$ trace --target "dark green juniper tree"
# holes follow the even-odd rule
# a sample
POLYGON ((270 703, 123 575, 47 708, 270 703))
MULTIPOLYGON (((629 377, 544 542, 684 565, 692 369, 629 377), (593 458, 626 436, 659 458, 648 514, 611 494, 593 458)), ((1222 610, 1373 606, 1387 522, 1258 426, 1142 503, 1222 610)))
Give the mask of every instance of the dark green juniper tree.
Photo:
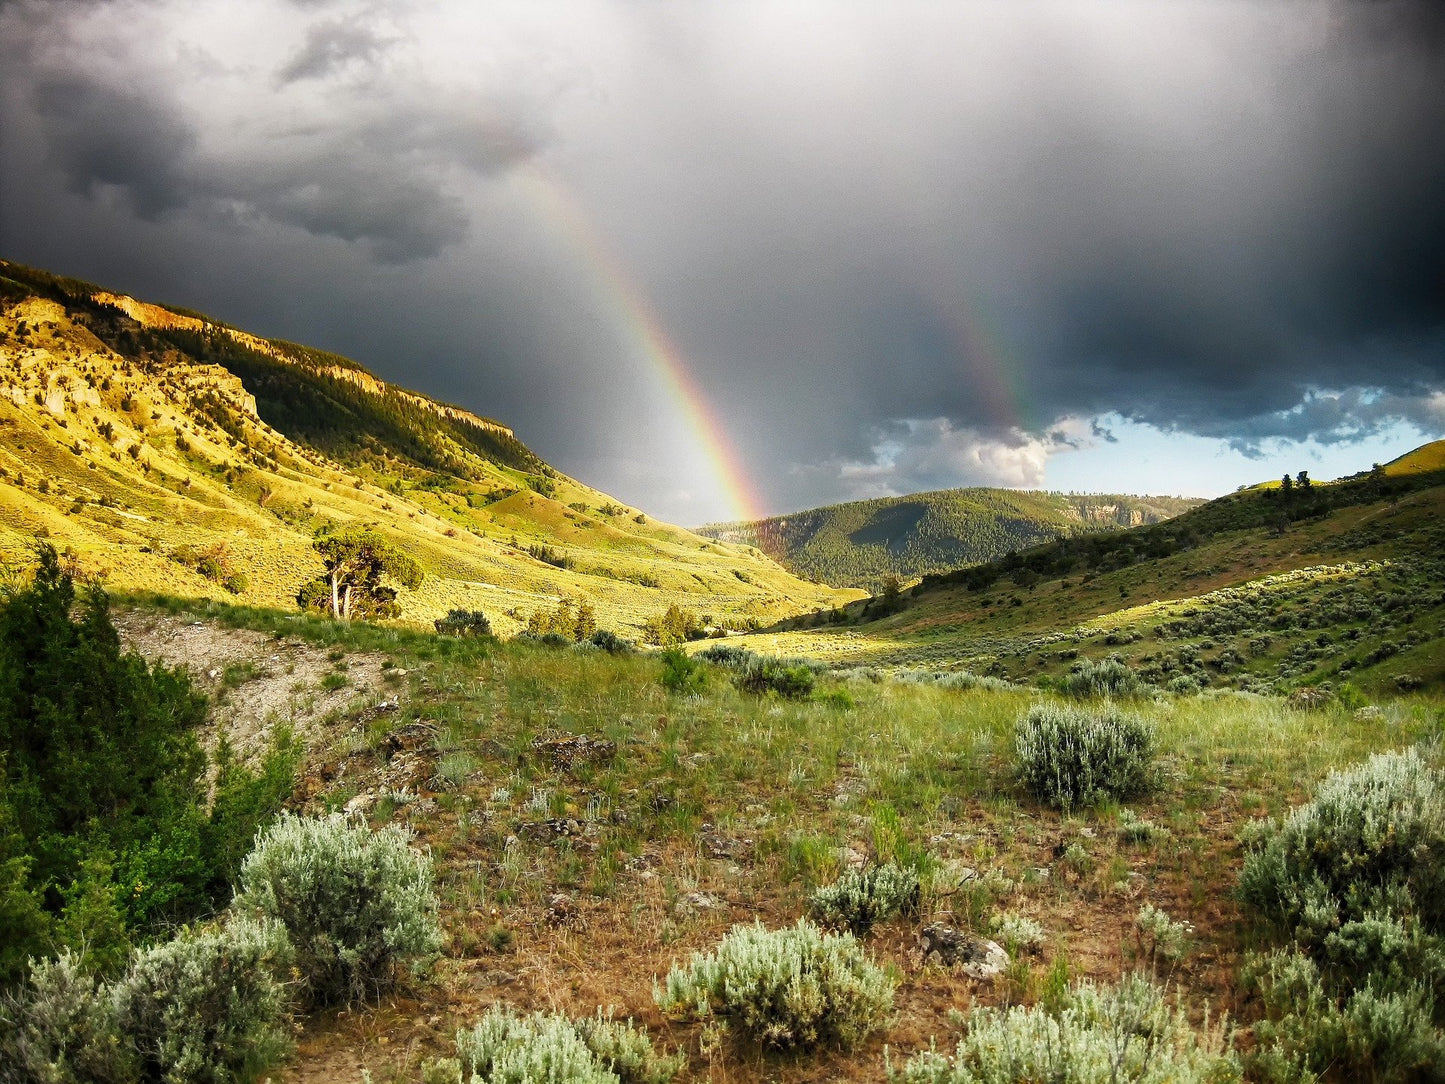
POLYGON ((226 759, 216 803, 207 807, 206 757, 196 736, 208 706, 185 673, 122 651, 105 593, 94 584, 79 592, 53 547, 41 546, 34 575, 0 592, 0 984, 17 978, 27 958, 66 944, 80 950, 99 968, 120 962, 131 939, 208 911, 224 893, 237 861, 237 839, 248 840, 289 794, 294 780, 294 751, 278 749, 258 773, 226 759))

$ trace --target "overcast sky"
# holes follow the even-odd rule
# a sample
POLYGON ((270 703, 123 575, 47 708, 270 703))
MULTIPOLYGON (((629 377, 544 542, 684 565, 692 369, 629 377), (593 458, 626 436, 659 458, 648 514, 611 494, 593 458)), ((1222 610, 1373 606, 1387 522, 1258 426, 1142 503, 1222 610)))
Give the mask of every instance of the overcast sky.
POLYGON ((689 524, 735 514, 712 444, 728 443, 761 511, 780 512, 846 498, 968 484, 1212 494, 1290 469, 1330 478, 1445 434, 1445 4, 1369 0, 973 2, 358 2, 318 0, 0 0, 0 255, 353 356, 381 376, 504 420, 553 465, 662 517, 689 524), (656 358, 664 334, 704 408, 685 410, 656 358))

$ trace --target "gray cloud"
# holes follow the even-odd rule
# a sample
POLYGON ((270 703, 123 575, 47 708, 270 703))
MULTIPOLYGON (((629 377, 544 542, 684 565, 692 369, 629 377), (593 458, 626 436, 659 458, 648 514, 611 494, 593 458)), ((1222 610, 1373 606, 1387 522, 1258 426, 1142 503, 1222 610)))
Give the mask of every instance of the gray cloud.
POLYGON ((368 64, 374 61, 387 44, 371 28, 346 20, 314 24, 307 29, 304 45, 278 72, 278 78, 283 83, 326 77, 353 60, 368 64))
MULTIPOLYGON (((1417 0, 1045 0, 1029 5, 761 3, 412 5, 386 0, 116 3, 1 7, 0 237, 14 255, 78 274, 134 272, 167 298, 275 322, 290 336, 353 352, 380 371, 517 422, 545 455, 631 499, 707 491, 709 476, 649 367, 635 295, 670 336, 774 509, 817 502, 824 494, 1038 478, 1048 457, 1078 444, 1116 440, 1100 415, 1216 438, 1255 455, 1275 441, 1357 442, 1399 421, 1440 434, 1445 335, 1445 5, 1417 0), (234 276, 166 274, 145 246, 242 261, 234 276), (308 269, 294 290, 264 294, 259 284, 277 259, 308 269)), ((699 520, 728 510, 687 506, 683 496, 665 514, 699 520)))

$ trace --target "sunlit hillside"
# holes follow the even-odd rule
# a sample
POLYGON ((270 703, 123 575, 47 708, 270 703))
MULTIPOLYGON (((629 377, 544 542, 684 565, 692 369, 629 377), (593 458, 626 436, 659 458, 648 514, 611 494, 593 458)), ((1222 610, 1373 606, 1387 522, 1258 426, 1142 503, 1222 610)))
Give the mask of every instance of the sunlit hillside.
POLYGON ((82 572, 102 574, 112 590, 218 597, 271 606, 292 605, 299 585, 320 572, 311 537, 325 526, 374 526, 419 560, 428 575, 418 590, 401 592, 403 617, 427 622, 453 608, 484 610, 502 633, 516 631, 536 609, 553 609, 561 599, 592 603, 602 626, 632 631, 674 603, 719 626, 746 627, 844 597, 796 578, 754 548, 707 539, 654 519, 554 470, 527 449, 505 425, 382 382, 348 359, 238 331, 201 316, 134 300, 12 264, 0 266, 0 552, 14 563, 42 537, 72 554, 82 572))
POLYGON ((1347 683, 1377 694, 1445 683, 1445 473, 1430 466, 1445 459, 1445 442, 1434 442, 1382 468, 1323 485, 1257 487, 1221 498, 1162 524, 1113 534, 1059 540, 989 564, 929 577, 890 606, 881 598, 793 621, 752 639, 775 651, 823 658, 836 665, 959 669, 1024 683, 1080 681, 1076 674, 1115 656, 1137 681, 1185 690, 1210 687, 1285 692, 1300 686, 1347 683))

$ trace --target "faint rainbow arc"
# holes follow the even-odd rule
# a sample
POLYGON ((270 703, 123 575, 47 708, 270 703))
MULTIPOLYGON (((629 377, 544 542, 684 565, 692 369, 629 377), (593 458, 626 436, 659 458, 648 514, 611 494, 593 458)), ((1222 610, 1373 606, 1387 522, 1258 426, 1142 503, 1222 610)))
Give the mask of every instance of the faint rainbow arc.
POLYGON ((756 520, 764 517, 764 506, 751 485, 729 438, 645 294, 570 192, 534 161, 517 174, 535 203, 581 257, 592 274, 594 288, 598 290, 658 377, 708 460, 717 485, 737 520, 756 520))

